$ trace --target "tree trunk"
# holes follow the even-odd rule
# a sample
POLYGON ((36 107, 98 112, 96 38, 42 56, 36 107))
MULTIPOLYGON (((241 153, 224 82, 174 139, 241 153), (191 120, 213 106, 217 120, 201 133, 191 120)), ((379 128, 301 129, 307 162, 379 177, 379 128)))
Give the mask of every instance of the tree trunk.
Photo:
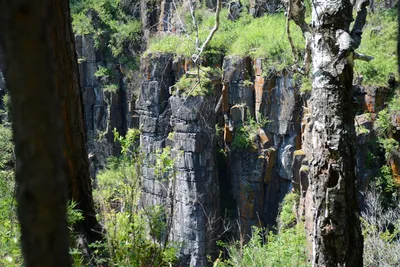
POLYGON ((4 48, 7 69, 5 75, 11 96, 13 109, 17 112, 12 116, 15 135, 17 166, 25 166, 17 169, 17 173, 19 212, 22 234, 23 251, 27 263, 38 264, 29 266, 69 266, 68 245, 68 233, 65 220, 66 196, 77 202, 77 208, 83 212, 84 220, 76 225, 76 230, 85 236, 87 244, 102 239, 100 226, 96 220, 92 197, 92 190, 88 164, 83 112, 74 41, 69 12, 69 1, 44 0, 32 2, 21 0, 10 2, 0 0, 0 43, 4 48), (59 253, 67 252, 64 257, 54 252, 56 249, 60 249, 59 253), (46 244, 46 238, 54 238, 51 244, 46 244), (37 242, 43 243, 43 247, 37 246, 37 242))
MULTIPOLYGON (((62 152, 63 144, 63 129, 59 95, 57 88, 61 86, 59 76, 65 74, 54 60, 58 55, 57 33, 55 28, 63 14, 57 14, 53 1, 47 0, 30 1, 26 0, 16 0, 10 1, 0 0, 0 42, 4 50, 6 62, 5 78, 10 92, 13 111, 12 117, 17 165, 16 171, 18 210, 18 215, 21 226, 21 234, 22 250, 26 266, 30 267, 71 266, 69 251, 69 234, 66 217, 67 185, 67 165, 62 152)), ((63 83, 70 83, 64 78, 63 83)))
POLYGON ((69 1, 62 1, 52 0, 53 4, 56 9, 55 11, 57 16, 54 34, 54 47, 57 47, 54 61, 57 65, 58 72, 56 76, 59 94, 61 98, 62 118, 64 125, 64 133, 63 152, 68 164, 69 198, 77 203, 77 208, 83 212, 84 220, 76 225, 76 230, 85 236, 87 243, 91 243, 102 239, 101 228, 96 219, 92 195, 92 190, 91 179, 89 175, 89 166, 87 149, 86 144, 86 134, 84 120, 82 95, 80 90, 79 79, 79 74, 76 55, 75 42, 70 19, 69 1))
POLYGON ((352 20, 352 6, 349 0, 336 2, 324 0, 317 0, 313 2, 312 17, 312 68, 313 73, 312 94, 312 124, 310 134, 307 138, 311 146, 310 165, 310 182, 314 205, 313 256, 313 266, 362 266, 363 239, 361 232, 357 201, 355 167, 355 141, 354 118, 352 104, 353 54, 349 27, 352 20))

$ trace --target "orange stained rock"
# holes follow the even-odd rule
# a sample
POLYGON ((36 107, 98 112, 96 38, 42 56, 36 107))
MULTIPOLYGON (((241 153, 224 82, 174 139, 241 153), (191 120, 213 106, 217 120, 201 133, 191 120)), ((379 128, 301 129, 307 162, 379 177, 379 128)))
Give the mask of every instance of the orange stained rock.
POLYGON ((260 76, 256 76, 254 85, 255 93, 255 99, 256 117, 257 121, 258 119, 258 113, 260 112, 262 100, 263 94, 264 82, 264 78, 260 76))
POLYGON ((367 94, 365 97, 365 103, 367 111, 371 113, 375 113, 375 97, 372 96, 367 94))
POLYGON ((233 138, 232 132, 229 130, 229 126, 225 124, 224 129, 224 142, 227 143, 231 143, 233 138))
POLYGON ((255 215, 254 208, 254 192, 252 187, 248 184, 242 182, 240 185, 240 203, 241 203, 240 207, 240 211, 242 216, 248 219, 254 219, 255 215))
POLYGON ((272 175, 272 169, 273 167, 276 163, 276 154, 277 154, 275 150, 271 150, 269 151, 268 151, 266 159, 266 169, 264 179, 264 183, 268 184, 270 182, 272 175))
POLYGON ((400 185, 400 159, 395 156, 390 160, 390 161, 393 177, 393 178, 398 185, 400 185))
POLYGON ((262 76, 262 59, 255 59, 253 62, 255 73, 256 76, 262 76))
POLYGON ((265 133, 263 129, 259 128, 258 131, 259 137, 262 144, 263 145, 264 145, 268 142, 270 141, 268 137, 265 133))
POLYGON ((222 89, 222 110, 224 113, 229 111, 229 88, 228 84, 224 83, 222 89))

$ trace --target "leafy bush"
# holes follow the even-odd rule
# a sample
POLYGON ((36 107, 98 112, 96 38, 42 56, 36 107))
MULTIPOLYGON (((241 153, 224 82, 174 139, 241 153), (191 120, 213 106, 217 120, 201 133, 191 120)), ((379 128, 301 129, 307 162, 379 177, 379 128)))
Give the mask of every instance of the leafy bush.
POLYGON ((14 192, 15 194, 14 167, 14 146, 12 142, 12 132, 10 127, 0 124, 0 202, 0 240, 1 244, 0 249, 0 266, 17 266, 22 264, 22 257, 19 240, 20 236, 20 231, 16 213, 16 209, 17 207, 14 192))
POLYGON ((20 266, 22 262, 22 254, 20 248, 20 230, 16 214, 16 201, 14 197, 15 187, 14 178, 14 174, 12 170, 7 170, 1 169, 0 173, 0 240, 1 244, 0 249, 0 266, 8 267, 20 266))
MULTIPOLYGON (((124 138, 114 130, 115 141, 120 142, 122 149, 122 156, 118 158, 110 158, 107 169, 97 175, 97 186, 93 193, 95 202, 99 212, 98 216, 106 231, 107 244, 93 244, 98 247, 105 247, 109 255, 109 259, 96 258, 96 260, 109 261, 112 266, 166 266, 176 261, 176 248, 168 242, 167 212, 164 207, 160 206, 141 208, 139 204, 141 171, 143 158, 135 146, 136 139, 139 135, 140 131, 131 129, 124 138)), ((167 171, 172 162, 168 148, 156 156, 157 166, 162 174, 167 171)))
MULTIPOLYGON (((121 56, 125 61, 127 57, 123 55, 124 48, 133 43, 136 44, 140 42, 141 30, 141 23, 137 20, 126 15, 121 9, 120 0, 76 0, 71 2, 71 13, 74 32, 78 34, 93 34, 95 39, 95 45, 100 46, 100 38, 107 41, 105 45, 110 49, 111 55, 116 58, 121 56), (96 24, 93 23, 94 15, 88 13, 93 13, 94 11, 96 19, 96 24)), ((132 57, 131 53, 128 57, 132 57)))
POLYGON ((301 222, 293 226, 295 222, 295 217, 293 213, 293 207, 298 199, 295 193, 290 193, 285 198, 282 204, 279 219, 279 232, 275 235, 272 231, 267 235, 262 228, 253 227, 252 237, 248 243, 244 245, 238 242, 231 244, 225 246, 229 254, 229 259, 220 261, 218 258, 214 266, 219 266, 223 267, 228 266, 250 267, 269 266, 273 267, 278 266, 308 266, 306 254, 306 237, 303 223, 301 222))
POLYGON ((219 68, 201 67, 197 71, 185 74, 181 78, 174 86, 177 91, 182 95, 185 96, 189 94, 192 96, 202 96, 206 95, 213 94, 215 88, 212 82, 221 78, 221 71, 219 68))
POLYGON ((232 149, 244 149, 251 148, 256 149, 257 147, 258 137, 260 128, 262 128, 270 121, 266 118, 262 118, 261 114, 259 114, 259 123, 251 116, 250 112, 247 112, 247 121, 244 122, 243 125, 239 125, 236 128, 234 138, 232 144, 232 149))

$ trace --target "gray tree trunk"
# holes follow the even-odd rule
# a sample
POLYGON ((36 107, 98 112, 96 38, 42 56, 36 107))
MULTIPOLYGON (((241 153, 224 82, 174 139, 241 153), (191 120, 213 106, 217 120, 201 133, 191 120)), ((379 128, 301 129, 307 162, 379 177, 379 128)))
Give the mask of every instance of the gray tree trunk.
POLYGON ((353 50, 359 40, 357 39, 358 33, 351 37, 349 26, 352 20, 352 11, 353 7, 350 0, 336 1, 314 0, 313 5, 311 26, 312 30, 311 48, 312 56, 312 106, 311 129, 307 137, 310 148, 310 172, 309 177, 313 199, 314 216, 313 239, 313 266, 362 266, 363 240, 358 212, 355 169, 355 140, 354 119, 352 102, 353 60, 353 50))

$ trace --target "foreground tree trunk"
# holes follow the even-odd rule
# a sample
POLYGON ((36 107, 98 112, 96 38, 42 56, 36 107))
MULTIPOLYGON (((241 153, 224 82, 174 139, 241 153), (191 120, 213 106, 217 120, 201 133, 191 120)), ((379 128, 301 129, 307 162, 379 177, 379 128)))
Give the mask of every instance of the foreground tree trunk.
POLYGON ((11 2, 0 0, 0 43, 4 48, 7 69, 5 75, 12 99, 13 115, 17 161, 17 173, 19 212, 22 234, 23 252, 26 257, 27 266, 69 266, 68 245, 68 233, 65 218, 66 200, 68 196, 77 203, 77 208, 83 212, 84 220, 76 225, 76 230, 84 235, 87 244, 101 239, 100 227, 95 217, 89 173, 81 97, 74 41, 69 14, 69 1, 44 0, 32 2, 20 0, 11 2), (36 245, 43 243, 43 247, 36 245))
POLYGON ((352 6, 349 0, 336 2, 324 0, 317 0, 313 2, 312 20, 313 31, 311 48, 312 54, 312 108, 311 131, 308 137, 311 145, 310 168, 309 178, 312 192, 314 207, 313 266, 362 266, 363 238, 361 232, 358 210, 355 169, 355 140, 354 115, 352 105, 353 55, 354 41, 351 35, 349 27, 352 20, 352 6))
POLYGON ((64 1, 52 0, 57 18, 55 22, 54 40, 53 41, 56 48, 54 61, 57 65, 55 69, 59 70, 56 75, 58 85, 57 89, 61 98, 62 118, 64 126, 64 133, 63 152, 68 164, 69 198, 77 203, 77 208, 83 212, 84 220, 76 225, 76 231, 82 234, 86 239, 86 243, 90 243, 102 240, 101 228, 96 219, 92 195, 92 190, 91 179, 89 175, 89 166, 87 149, 86 144, 86 134, 84 120, 82 96, 79 83, 79 74, 76 55, 75 42, 70 19, 69 1, 64 1))
POLYGON ((33 1, 25 0, 17 0, 11 1, 1 0, 0 5, 0 41, 4 51, 6 62, 5 78, 10 92, 13 110, 12 119, 17 163, 16 174, 17 185, 18 215, 20 221, 22 249, 26 266, 50 267, 57 266, 63 267, 71 266, 69 254, 69 234, 66 217, 67 187, 67 167, 65 158, 62 153, 63 143, 63 129, 59 95, 57 89, 61 85, 57 75, 63 74, 54 60, 57 56, 59 47, 57 46, 54 27, 59 19, 52 1, 46 0, 33 1))
POLYGON ((289 0, 287 3, 289 16, 301 29, 306 40, 305 73, 308 73, 309 61, 311 57, 312 75, 311 118, 305 140, 305 147, 310 166, 309 178, 314 212, 313 219, 312 240, 313 244, 312 259, 313 266, 363 266, 363 240, 358 212, 355 166, 355 134, 352 101, 353 59, 360 59, 368 61, 373 58, 355 52, 361 42, 361 34, 366 20, 368 0, 361 0, 356 3, 349 0, 336 1, 328 0, 312 0, 312 21, 310 27, 305 21, 305 6, 303 0, 289 0), (353 20, 352 13, 354 6, 358 14, 350 32, 350 24, 353 20))

